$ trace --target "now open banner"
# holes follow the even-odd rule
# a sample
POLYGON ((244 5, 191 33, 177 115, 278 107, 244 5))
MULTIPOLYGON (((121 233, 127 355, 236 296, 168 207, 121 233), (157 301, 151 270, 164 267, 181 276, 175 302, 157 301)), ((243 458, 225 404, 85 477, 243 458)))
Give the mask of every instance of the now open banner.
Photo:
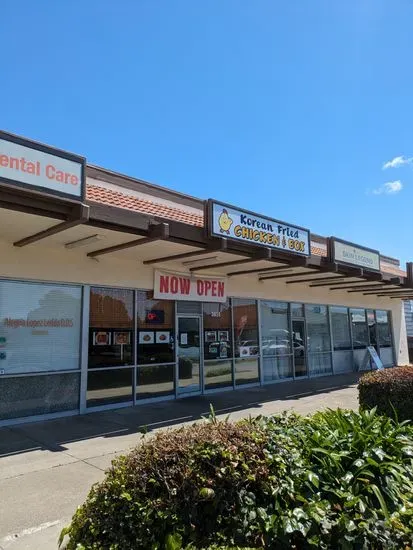
POLYGON ((227 279, 219 277, 196 277, 186 274, 175 273, 155 270, 154 275, 154 299, 166 299, 210 302, 225 302, 227 298, 227 279))

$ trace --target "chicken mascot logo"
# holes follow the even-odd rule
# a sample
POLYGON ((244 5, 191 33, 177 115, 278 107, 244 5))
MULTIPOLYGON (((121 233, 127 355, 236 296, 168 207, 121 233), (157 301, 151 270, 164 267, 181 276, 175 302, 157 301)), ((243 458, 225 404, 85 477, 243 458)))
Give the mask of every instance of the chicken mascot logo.
POLYGON ((218 223, 220 228, 220 232, 229 235, 231 226, 233 223, 233 221, 228 214, 227 210, 225 209, 224 208, 218 219, 218 223))

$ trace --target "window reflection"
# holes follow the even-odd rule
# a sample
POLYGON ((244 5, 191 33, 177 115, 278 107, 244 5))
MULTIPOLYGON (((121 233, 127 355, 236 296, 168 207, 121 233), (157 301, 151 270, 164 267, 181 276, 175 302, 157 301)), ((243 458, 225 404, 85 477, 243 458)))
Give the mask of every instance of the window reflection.
POLYGON ((287 355, 291 354, 291 337, 289 328, 288 313, 288 303, 271 301, 263 301, 261 304, 261 322, 262 332, 261 336, 262 350, 263 355, 270 356, 287 355))
POLYGON ((329 351, 331 347, 327 311, 327 307, 322 305, 306 305, 307 334, 308 338, 308 352, 316 352, 329 351))
POLYGON ((258 357, 248 357, 241 359, 235 359, 235 379, 236 385, 240 385, 257 382, 259 381, 259 374, 258 357))
POLYGON ((259 353, 258 326, 257 317, 257 305, 255 300, 247 299, 232 299, 233 308, 234 330, 234 335, 235 357, 246 357, 257 356, 259 353))
POLYGON ((145 399, 173 394, 174 390, 175 364, 169 365, 157 365, 137 366, 137 382, 136 395, 137 399, 145 399))
POLYGON ((97 368, 129 365, 133 364, 133 348, 134 312, 133 291, 124 289, 98 288, 92 288, 90 295, 89 334, 89 359, 88 364, 89 368, 97 368))
POLYGON ((88 373, 87 396, 87 407, 132 401, 133 368, 127 368, 125 369, 103 369, 100 371, 91 371, 88 373))
POLYGON ((334 350, 352 350, 349 321, 348 310, 346 307, 337 307, 335 306, 330 308, 331 319, 334 350))
POLYGON ((389 314, 387 311, 378 310, 376 313, 378 339, 379 347, 391 347, 392 343, 391 328, 389 314))
POLYGON ((206 361, 204 365, 204 377, 205 389, 213 389, 223 387, 227 387, 232 385, 232 361, 223 361, 221 360, 217 361, 211 360, 213 361, 206 361))
POLYGON ((350 314, 352 326, 353 342, 353 349, 360 349, 368 346, 368 334, 366 320, 366 313, 364 309, 360 309, 352 308, 350 310, 350 314))
POLYGON ((369 340, 370 345, 377 347, 377 340, 376 325, 375 312, 372 310, 367 310, 367 320, 368 324, 369 340))

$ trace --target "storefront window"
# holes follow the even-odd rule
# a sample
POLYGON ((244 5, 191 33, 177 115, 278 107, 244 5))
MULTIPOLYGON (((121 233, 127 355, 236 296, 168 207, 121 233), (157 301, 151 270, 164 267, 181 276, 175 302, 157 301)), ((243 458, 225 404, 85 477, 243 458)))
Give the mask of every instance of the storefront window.
POLYGON ((352 348, 350 330, 348 313, 348 309, 345 307, 334 307, 336 306, 330 308, 333 342, 334 350, 351 350, 352 348))
POLYGON ((232 333, 231 310, 228 302, 224 303, 204 303, 203 308, 204 347, 204 356, 205 360, 222 359, 232 358, 233 354, 232 347, 232 333))
POLYGON ((50 371, 74 370, 80 367, 81 302, 81 288, 72 286, 8 281, 0 281, 0 367, 6 375, 50 371))
POLYGON ((288 303, 282 302, 261 301, 261 306, 262 354, 270 356, 283 355, 287 355, 291 354, 291 338, 288 317, 288 303))
POLYGON ((258 326, 257 317, 257 305, 255 300, 247 299, 233 299, 232 302, 233 308, 234 330, 234 335, 235 357, 244 357, 257 356, 259 353, 258 326))
POLYGON ((92 371, 88 372, 87 397, 87 407, 100 406, 108 404, 113 404, 132 401, 133 368, 118 368, 116 369, 105 369, 92 371))
POLYGON ((139 365, 147 365, 154 364, 171 363, 175 362, 174 350, 175 310, 175 302, 166 300, 156 300, 152 299, 153 292, 137 291, 137 325, 138 331, 137 338, 138 346, 137 361, 139 365))
POLYGON ((215 360, 209 360, 204 363, 204 381, 206 390, 210 389, 214 389, 222 387, 227 387, 232 385, 233 381, 233 373, 232 360, 224 361, 226 360, 213 361, 215 360))
POLYGON ((368 346, 368 333, 366 319, 366 313, 364 309, 358 309, 352 308, 350 310, 350 314, 352 326, 353 346, 354 349, 360 349, 364 348, 368 346))
POLYGON ((327 307, 322 305, 306 305, 307 336, 308 338, 308 352, 320 352, 329 351, 331 347, 327 311, 327 307))
POLYGON ((378 337, 378 341, 380 348, 387 347, 392 347, 391 327, 389 315, 388 311, 377 310, 376 313, 377 327, 378 337))
POLYGON ((376 323, 375 312, 372 310, 367 310, 367 320, 368 324, 369 340, 369 344, 376 347, 377 345, 377 340, 376 323))
POLYGON ((291 349, 291 335, 289 327, 288 308, 288 303, 284 302, 266 301, 261 301, 261 339, 263 358, 263 376, 265 381, 271 381, 285 378, 289 378, 293 376, 292 368, 291 349))
POLYGON ((134 363, 133 356, 134 312, 134 295, 133 290, 105 288, 92 288, 90 294, 89 337, 89 368, 96 368, 131 365, 134 363))
POLYGON ((232 299, 233 312, 235 357, 240 359, 235 359, 235 383, 238 385, 257 382, 259 379, 259 366, 258 362, 259 348, 258 331, 257 304, 255 300, 247 299, 232 299))

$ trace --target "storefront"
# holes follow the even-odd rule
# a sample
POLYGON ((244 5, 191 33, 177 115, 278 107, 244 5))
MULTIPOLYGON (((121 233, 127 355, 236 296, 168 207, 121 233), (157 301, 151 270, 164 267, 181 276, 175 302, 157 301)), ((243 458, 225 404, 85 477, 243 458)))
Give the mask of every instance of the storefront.
POLYGON ((0 145, 0 425, 182 397, 272 383, 349 372, 365 367, 368 347, 374 347, 386 368, 409 362, 402 300, 413 295, 412 263, 403 272, 397 262, 375 251, 337 239, 311 236, 309 230, 214 201, 204 201, 86 164, 83 158, 1 132, 0 145))

